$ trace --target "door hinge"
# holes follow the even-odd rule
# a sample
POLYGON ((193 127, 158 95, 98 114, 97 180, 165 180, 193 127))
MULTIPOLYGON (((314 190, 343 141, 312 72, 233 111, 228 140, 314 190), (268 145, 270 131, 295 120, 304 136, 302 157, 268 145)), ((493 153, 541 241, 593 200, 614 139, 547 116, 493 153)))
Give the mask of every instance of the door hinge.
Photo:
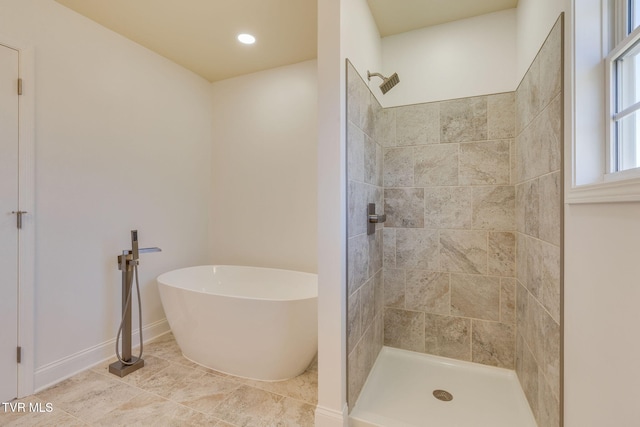
POLYGON ((21 78, 18 78, 17 87, 18 96, 23 94, 23 82, 21 78))
POLYGON ((12 214, 17 214, 16 225, 18 229, 22 229, 22 222, 23 224, 22 218, 24 214, 29 213, 26 211, 12 211, 12 214))
POLYGON ((17 362, 18 364, 21 363, 22 351, 21 347, 19 345, 17 348, 17 362))

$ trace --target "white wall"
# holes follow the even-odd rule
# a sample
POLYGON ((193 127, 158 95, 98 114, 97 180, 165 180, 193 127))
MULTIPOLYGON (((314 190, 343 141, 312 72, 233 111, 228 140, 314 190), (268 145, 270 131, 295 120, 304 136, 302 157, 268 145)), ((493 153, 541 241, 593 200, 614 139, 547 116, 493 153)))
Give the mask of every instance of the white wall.
MULTIPOLYGON (((517 88, 516 71, 516 9, 503 11, 421 29, 382 38, 383 75, 389 75, 397 71, 401 82, 379 100, 386 107, 412 104, 511 91, 517 88)), ((379 85, 380 79, 371 80, 379 85)))
POLYGON ((317 427, 341 426, 346 425, 346 231, 346 106, 346 58, 350 59, 360 74, 366 79, 366 70, 380 69, 379 36, 372 26, 373 20, 365 0, 323 0, 318 3, 318 209, 318 269, 319 293, 318 297, 319 319, 319 374, 318 403, 315 422, 317 427))
POLYGON ((213 105, 212 117, 213 139, 211 169, 212 190, 211 195, 210 231, 211 261, 216 264, 236 264, 289 269, 316 273, 317 269, 317 241, 316 236, 317 190, 317 62, 313 60, 217 82, 211 86, 213 105))
POLYGON ((516 75, 518 84, 530 66, 558 17, 564 11, 568 11, 570 0, 519 0, 517 8, 517 56, 517 71, 516 75))
POLYGON ((565 427, 596 427, 604 425, 635 425, 640 417, 640 409, 635 398, 640 384, 638 326, 640 322, 639 250, 640 230, 640 202, 612 203, 613 199, 638 199, 637 184, 625 190, 625 185, 600 185, 605 170, 604 89, 604 68, 602 60, 606 52, 603 47, 602 4, 600 0, 572 1, 574 20, 573 45, 570 53, 574 68, 571 80, 574 96, 572 100, 573 120, 566 123, 572 137, 566 140, 566 171, 565 244, 565 337, 564 341, 565 427))
POLYGON ((36 208, 28 225, 36 227, 35 344, 36 389, 82 369, 113 353, 112 343, 120 320, 120 275, 116 263, 117 254, 130 247, 130 229, 139 229, 141 246, 160 246, 164 252, 141 256, 140 274, 143 304, 143 324, 147 326, 163 320, 164 316, 154 278, 163 271, 207 261, 207 232, 209 180, 211 129, 210 84, 200 77, 72 12, 51 0, 0 0, 0 40, 7 39, 35 49, 35 81, 24 82, 26 91, 35 90, 35 107, 36 208))
MULTIPOLYGON (((389 75, 397 71, 401 83, 385 95, 377 97, 385 107, 404 105, 511 91, 515 90, 532 62, 560 13, 569 8, 567 0, 520 0, 517 8, 457 21, 386 37, 381 40, 382 56, 382 74, 389 75)), ((379 79, 374 79, 371 87, 379 85, 379 79)))
MULTIPOLYGON (((358 0, 347 0, 342 2, 341 22, 342 28, 342 55, 349 60, 366 83, 367 81, 367 72, 382 72, 382 52, 381 39, 375 22, 366 1, 358 0)), ((379 88, 379 78, 372 78, 368 85, 379 100, 383 96, 379 88)))
POLYGON ((640 296, 639 278, 640 203, 593 203, 609 198, 612 187, 587 185, 601 183, 604 170, 604 87, 602 5, 601 0, 561 1, 520 0, 518 8, 519 47, 519 71, 526 69, 541 40, 561 9, 567 13, 565 23, 565 93, 565 173, 567 177, 565 184, 564 315, 564 427, 598 427, 604 425, 634 425, 640 417, 640 410, 634 398, 640 385, 640 372, 637 361, 640 356, 640 345, 637 340, 640 312, 637 307, 640 296))
POLYGON ((640 407, 637 400, 640 383, 640 341, 638 337, 640 290, 640 203, 616 204, 569 205, 566 210, 565 313, 565 427, 635 426, 640 418, 640 407))
POLYGON ((318 427, 339 427, 345 425, 343 421, 346 403, 346 248, 345 121, 346 116, 345 99, 346 90, 345 67, 341 53, 341 42, 343 29, 341 23, 342 4, 344 0, 326 0, 318 3, 318 234, 318 398, 314 424, 318 427))
POLYGON ((603 33, 602 6, 602 0, 582 0, 576 3, 574 10, 575 34, 571 60, 575 63, 573 79, 575 93, 574 98, 575 120, 572 126, 574 137, 573 152, 578 159, 570 177, 569 186, 590 184, 602 182, 605 171, 605 149, 604 144, 605 136, 605 92, 604 88, 605 70, 603 59, 607 54, 605 50, 603 33))

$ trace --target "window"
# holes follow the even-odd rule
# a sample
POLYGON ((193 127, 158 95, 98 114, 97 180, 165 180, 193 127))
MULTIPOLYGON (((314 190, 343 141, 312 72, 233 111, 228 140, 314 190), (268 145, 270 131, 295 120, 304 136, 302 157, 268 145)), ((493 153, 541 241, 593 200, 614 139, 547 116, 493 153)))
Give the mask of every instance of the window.
POLYGON ((640 176, 640 0, 611 0, 612 24, 611 38, 613 47, 607 59, 608 82, 610 82, 607 111, 610 117, 607 121, 608 133, 608 160, 607 171, 609 176, 625 177, 631 174, 640 176))

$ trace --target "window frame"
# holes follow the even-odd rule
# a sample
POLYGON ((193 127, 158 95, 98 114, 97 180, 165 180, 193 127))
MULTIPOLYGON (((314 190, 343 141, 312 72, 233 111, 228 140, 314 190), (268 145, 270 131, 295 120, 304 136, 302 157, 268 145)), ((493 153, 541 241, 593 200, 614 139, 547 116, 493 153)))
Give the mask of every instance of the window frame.
MULTIPOLYGON (((640 110, 640 100, 619 111, 618 106, 618 84, 621 74, 617 66, 617 61, 640 44, 640 22, 636 23, 632 22, 633 10, 633 0, 610 0, 609 7, 610 16, 608 20, 609 26, 608 54, 605 59, 606 97, 606 151, 605 155, 606 163, 604 181, 608 182, 640 178, 640 165, 634 168, 620 169, 620 159, 619 152, 621 143, 618 138, 618 121, 640 110), (634 24, 638 24, 637 28, 633 29, 634 24)), ((640 146, 640 140, 637 140, 635 146, 640 146)))

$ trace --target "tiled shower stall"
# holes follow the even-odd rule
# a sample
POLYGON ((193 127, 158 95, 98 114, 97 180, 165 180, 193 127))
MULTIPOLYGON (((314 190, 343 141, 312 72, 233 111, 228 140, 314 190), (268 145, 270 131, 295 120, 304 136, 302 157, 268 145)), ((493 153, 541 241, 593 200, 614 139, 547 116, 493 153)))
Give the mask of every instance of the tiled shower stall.
POLYGON ((516 370, 534 415, 541 426, 559 426, 560 413, 561 202, 562 92, 562 21, 560 17, 516 91, 504 93, 389 108, 382 108, 351 64, 347 65, 348 293, 348 404, 352 409, 375 359, 383 345, 516 370), (374 234, 366 235, 367 204, 375 201, 377 211, 388 215, 384 226, 378 224, 374 234))

